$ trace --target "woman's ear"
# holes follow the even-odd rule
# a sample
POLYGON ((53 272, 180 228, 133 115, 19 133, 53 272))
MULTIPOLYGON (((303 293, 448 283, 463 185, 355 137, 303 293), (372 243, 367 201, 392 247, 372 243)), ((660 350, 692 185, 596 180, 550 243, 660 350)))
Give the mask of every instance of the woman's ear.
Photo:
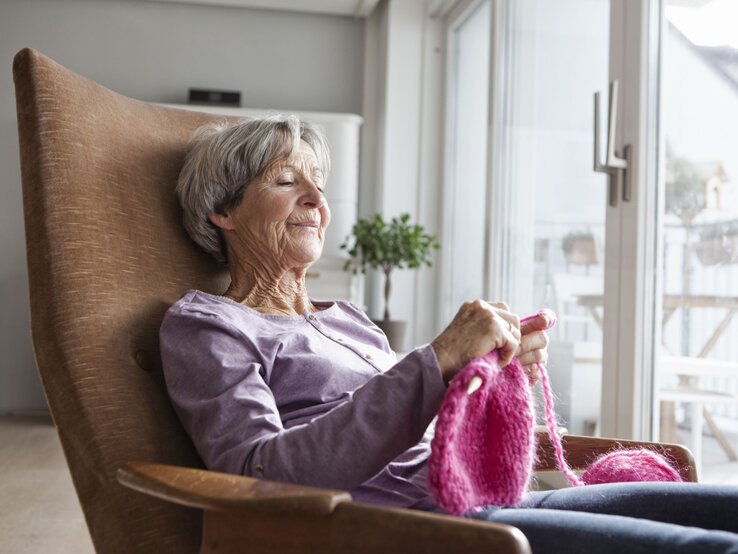
POLYGON ((223 230, 230 230, 234 229, 232 221, 228 215, 229 214, 223 214, 211 213, 207 215, 211 223, 223 230))

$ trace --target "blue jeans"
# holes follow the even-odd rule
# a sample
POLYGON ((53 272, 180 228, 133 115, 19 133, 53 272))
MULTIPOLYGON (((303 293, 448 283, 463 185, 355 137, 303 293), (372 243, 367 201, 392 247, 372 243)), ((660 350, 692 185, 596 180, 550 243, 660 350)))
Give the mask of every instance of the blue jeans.
POLYGON ((512 525, 518 528, 526 535, 534 554, 615 554, 738 553, 738 487, 691 483, 617 483, 529 493, 519 507, 512 508, 486 507, 480 511, 467 513, 465 517, 512 525))

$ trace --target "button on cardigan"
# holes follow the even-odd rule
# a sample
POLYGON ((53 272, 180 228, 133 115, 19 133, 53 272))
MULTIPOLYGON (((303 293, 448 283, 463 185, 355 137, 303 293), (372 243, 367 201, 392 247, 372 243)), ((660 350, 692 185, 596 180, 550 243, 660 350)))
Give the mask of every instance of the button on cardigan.
POLYGON ((356 501, 403 507, 432 508, 435 504, 426 482, 433 422, 446 390, 435 353, 430 345, 419 347, 397 362, 382 331, 357 307, 346 301, 313 302, 321 311, 296 316, 266 315, 226 298, 191 289, 167 311, 160 330, 160 346, 167 389, 178 416, 209 469, 313 486, 349 490, 356 501))

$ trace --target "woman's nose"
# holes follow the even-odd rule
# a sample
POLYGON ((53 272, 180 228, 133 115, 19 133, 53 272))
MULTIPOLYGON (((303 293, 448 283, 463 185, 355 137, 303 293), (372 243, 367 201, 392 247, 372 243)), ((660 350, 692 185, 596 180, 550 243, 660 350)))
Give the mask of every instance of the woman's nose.
POLYGON ((301 198, 303 205, 314 208, 320 208, 325 202, 325 197, 316 184, 312 183, 305 183, 306 189, 301 198))

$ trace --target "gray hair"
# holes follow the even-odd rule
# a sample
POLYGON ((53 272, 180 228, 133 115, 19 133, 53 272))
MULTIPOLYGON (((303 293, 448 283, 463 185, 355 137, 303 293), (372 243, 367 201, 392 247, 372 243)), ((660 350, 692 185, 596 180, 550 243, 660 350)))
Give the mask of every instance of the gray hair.
POLYGON ((219 228, 210 222, 208 215, 214 213, 223 214, 240 204, 246 187, 276 160, 290 155, 298 149, 300 141, 304 140, 314 151, 325 180, 330 170, 330 156, 328 143, 323 130, 318 126, 309 122, 300 120, 296 115, 281 115, 245 120, 230 124, 226 122, 206 125, 196 130, 189 144, 183 167, 175 190, 184 213, 183 218, 184 227, 190 236, 197 244, 223 264, 227 264, 227 253, 219 228))

